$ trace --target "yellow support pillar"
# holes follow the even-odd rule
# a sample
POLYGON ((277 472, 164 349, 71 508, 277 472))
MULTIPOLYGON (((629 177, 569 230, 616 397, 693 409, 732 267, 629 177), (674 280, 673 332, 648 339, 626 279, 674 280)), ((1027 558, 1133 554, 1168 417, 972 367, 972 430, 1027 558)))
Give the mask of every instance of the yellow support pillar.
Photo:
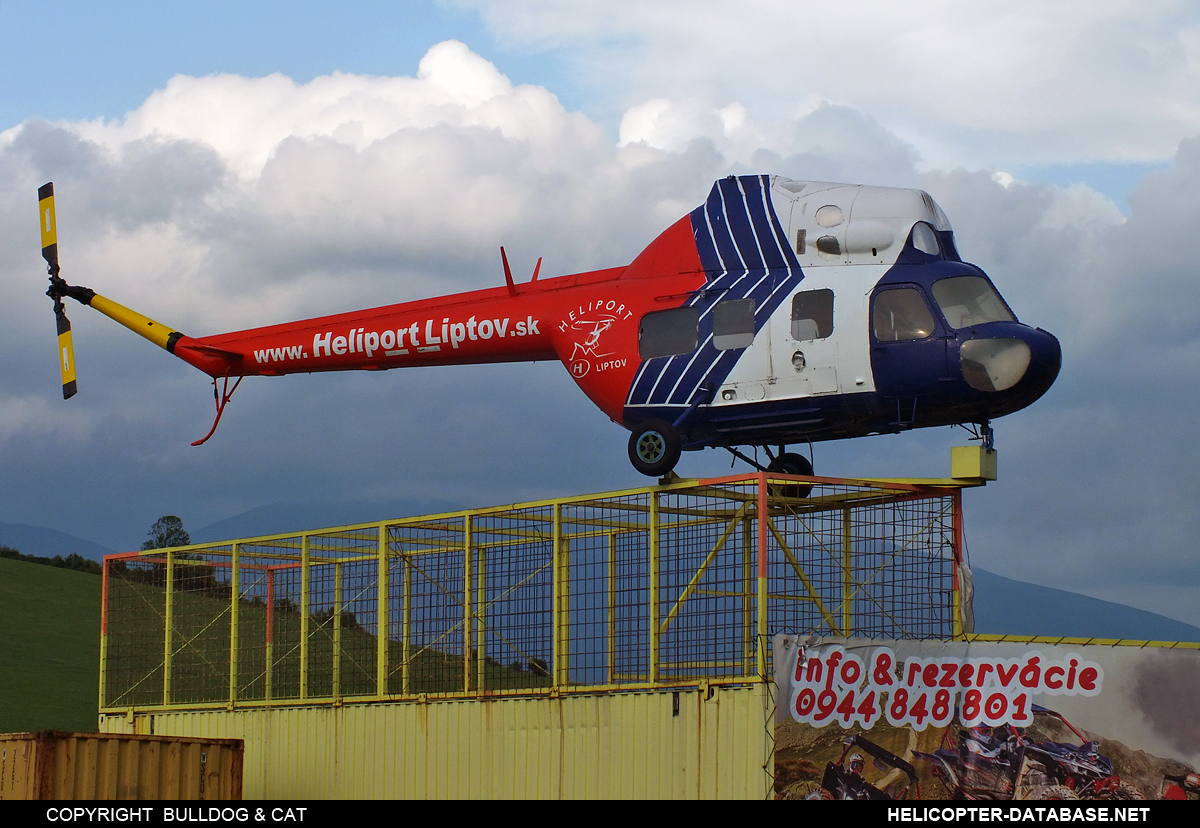
POLYGON ((486 675, 486 632, 487 624, 486 607, 486 547, 481 547, 477 549, 478 562, 476 580, 477 587, 476 591, 475 608, 477 633, 476 638, 476 690, 487 690, 486 675))
POLYGON ((267 588, 266 606, 265 677, 265 700, 270 701, 273 697, 273 668, 274 664, 273 651, 274 621, 274 608, 275 604, 274 589, 275 571, 269 565, 266 569, 266 580, 267 588))
POLYGON ((463 515, 463 609, 464 613, 463 624, 463 692, 469 692, 472 688, 472 679, 474 636, 474 572, 473 563, 472 524, 471 515, 463 515))
POLYGON ((332 697, 336 699, 340 698, 341 662, 341 642, 343 603, 343 564, 339 562, 334 564, 334 610, 333 627, 332 680, 332 697))
POLYGON ((617 576, 616 557, 616 533, 611 531, 608 535, 608 568, 607 629, 607 682, 612 685, 616 680, 616 605, 617 597, 616 580, 617 576))
POLYGON ((381 699, 387 695, 388 685, 388 623, 389 619, 388 586, 389 573, 388 560, 388 530, 386 525, 380 525, 378 539, 378 574, 376 684, 376 696, 381 699))
POLYGON ((402 692, 407 694, 412 692, 411 681, 411 645, 412 575, 411 555, 402 554, 402 562, 404 567, 403 584, 402 631, 402 692))
POLYGON ((768 511, 768 489, 766 472, 759 474, 758 486, 757 567, 757 589, 756 664, 758 677, 763 681, 767 681, 767 664, 766 651, 767 621, 768 617, 767 606, 768 595, 767 588, 767 540, 769 516, 768 511))
POLYGON ((660 680, 660 645, 661 641, 659 584, 660 576, 660 546, 659 542, 660 526, 660 496, 658 492, 652 492, 650 496, 649 534, 649 607, 650 641, 649 666, 651 684, 660 680))
POLYGON ((238 646, 240 626, 240 544, 233 542, 231 552, 231 577, 230 632, 229 706, 234 705, 238 699, 238 646))
POLYGON ((302 537, 301 560, 301 600, 300 637, 300 699, 308 699, 309 667, 310 576, 310 537, 305 533, 302 537))
POLYGON ((754 603, 752 599, 755 593, 755 553, 753 527, 753 519, 747 515, 742 522, 743 564, 743 583, 741 592, 744 651, 744 671, 747 676, 755 674, 756 640, 753 633, 754 617, 754 603))
POLYGON ((554 580, 553 611, 554 619, 552 684, 555 689, 569 683, 570 633, 570 591, 569 540, 564 536, 562 522, 562 504, 554 503, 553 510, 552 546, 554 580))
POLYGON ((571 542, 570 538, 564 535, 560 540, 561 548, 560 554, 562 577, 561 581, 562 589, 562 599, 560 607, 562 614, 559 625, 561 632, 562 641, 560 649, 560 655, 562 670, 560 686, 570 685, 571 639, 570 617, 571 603, 571 568, 570 564, 571 542))
POLYGON ((109 575, 110 571, 108 561, 103 561, 102 566, 101 633, 100 646, 100 666, 98 704, 98 709, 103 710, 106 706, 107 648, 108 594, 110 580, 109 575))
POLYGON ((952 492, 952 518, 953 530, 952 567, 952 617, 951 628, 952 638, 961 639, 965 637, 963 626, 962 599, 960 588, 959 568, 962 560, 963 533, 962 494, 961 489, 952 492))
POLYGON ((170 705, 172 701, 172 688, 171 684, 173 645, 174 599, 173 590, 174 574, 174 552, 166 552, 166 585, 165 594, 164 645, 163 705, 170 705))

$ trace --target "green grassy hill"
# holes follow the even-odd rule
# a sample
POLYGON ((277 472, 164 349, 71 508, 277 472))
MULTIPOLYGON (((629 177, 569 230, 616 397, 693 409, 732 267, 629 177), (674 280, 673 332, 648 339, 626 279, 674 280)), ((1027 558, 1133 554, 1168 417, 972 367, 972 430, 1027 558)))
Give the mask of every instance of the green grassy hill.
MULTIPOLYGON (((97 575, 0 557, 0 733, 49 729, 92 732, 97 728, 101 578, 97 575)), ((161 703, 164 591, 160 584, 130 582, 116 576, 110 585, 110 693, 120 705, 161 703)), ((221 587, 199 581, 176 592, 176 654, 174 659, 173 692, 175 702, 221 701, 228 697, 229 643, 228 598, 209 594, 221 587)), ((259 699, 265 697, 265 605, 248 600, 241 605, 239 673, 240 698, 259 699)), ((341 633, 340 690, 346 696, 374 694, 376 638, 350 616, 341 633)), ((275 608, 274 675, 273 698, 298 698, 300 617, 293 606, 275 608)), ((463 657, 429 646, 413 650, 409 692, 442 693, 463 689, 463 657)), ((333 658, 331 613, 315 613, 310 634, 310 698, 332 693, 333 658)), ((489 689, 538 688, 550 683, 547 677, 487 659, 484 684, 489 689)), ((402 693, 402 643, 391 640, 388 653, 392 666, 388 692, 402 693)))
POLYGON ((97 717, 101 578, 95 575, 9 559, 0 559, 0 732, 20 732, 51 728, 72 731, 96 731, 97 717))

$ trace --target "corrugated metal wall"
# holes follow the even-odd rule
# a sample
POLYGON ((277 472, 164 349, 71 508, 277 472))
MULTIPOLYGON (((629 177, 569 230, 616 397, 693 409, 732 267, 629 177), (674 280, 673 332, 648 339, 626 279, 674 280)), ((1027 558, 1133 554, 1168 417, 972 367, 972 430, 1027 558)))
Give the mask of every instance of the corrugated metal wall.
POLYGON ((234 741, 127 734, 110 730, 110 735, 48 731, 33 733, 0 735, 0 799, 103 800, 202 800, 241 799, 242 745, 234 741))
POLYGON ((338 706, 175 712, 100 717, 102 731, 155 733, 159 735, 245 739, 244 795, 247 799, 362 798, 766 798, 770 795, 771 708, 767 685, 666 691, 484 700, 358 704, 338 706))

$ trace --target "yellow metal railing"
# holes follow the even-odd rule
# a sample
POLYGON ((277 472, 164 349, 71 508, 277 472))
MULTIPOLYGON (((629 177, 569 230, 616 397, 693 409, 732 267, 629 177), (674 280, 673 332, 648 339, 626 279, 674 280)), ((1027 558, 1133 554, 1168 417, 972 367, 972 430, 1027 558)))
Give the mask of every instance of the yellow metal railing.
POLYGON ((105 561, 100 711, 334 703, 391 699, 464 698, 764 681, 769 674, 768 636, 777 632, 933 638, 960 634, 957 571, 961 546, 961 499, 952 481, 877 481, 782 477, 752 474, 304 532, 110 556, 105 561), (799 498, 798 482, 812 489, 799 498))

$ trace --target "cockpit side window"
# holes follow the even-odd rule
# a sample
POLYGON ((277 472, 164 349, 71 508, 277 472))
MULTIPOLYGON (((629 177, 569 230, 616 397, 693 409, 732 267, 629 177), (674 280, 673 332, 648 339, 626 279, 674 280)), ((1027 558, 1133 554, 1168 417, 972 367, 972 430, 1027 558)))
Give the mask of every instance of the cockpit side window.
POLYGON ((695 351, 698 345, 699 315, 698 308, 690 306, 645 314, 641 321, 639 329, 639 355, 644 359, 676 355, 695 351))
POLYGON ((932 286, 933 296, 951 328, 958 329, 994 321, 1016 322, 1016 320, 999 295, 986 279, 978 276, 958 276, 937 281, 932 286))
POLYGON ((826 339, 833 331, 833 317, 834 293, 830 288, 799 292, 793 297, 791 319, 791 338, 798 341, 826 339))
POLYGON ((920 291, 915 288, 899 288, 881 291, 874 298, 873 329, 876 340, 882 342, 907 341, 924 339, 932 335, 935 329, 935 321, 920 291))
POLYGON ((719 350, 725 350, 745 348, 753 344, 755 332, 755 300, 751 298, 718 302, 713 308, 713 346, 719 350))

